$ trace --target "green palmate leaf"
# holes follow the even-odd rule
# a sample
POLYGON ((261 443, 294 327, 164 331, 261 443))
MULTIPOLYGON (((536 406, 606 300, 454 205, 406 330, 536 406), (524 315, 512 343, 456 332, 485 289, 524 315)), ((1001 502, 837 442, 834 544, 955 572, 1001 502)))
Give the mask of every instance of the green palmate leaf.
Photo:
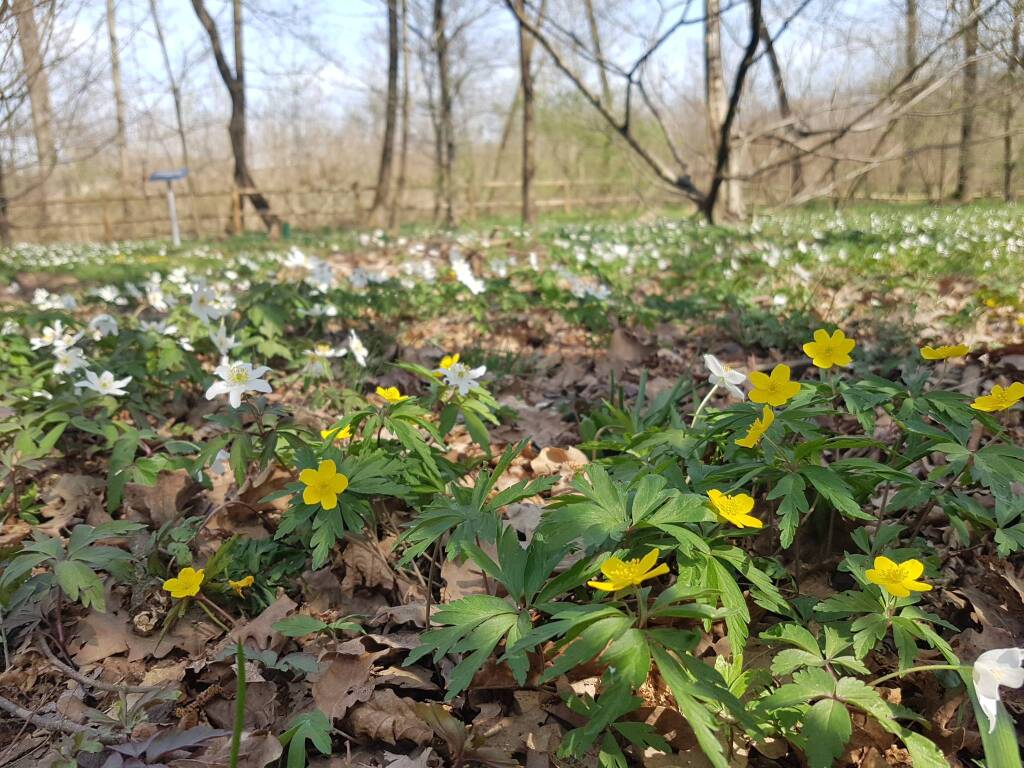
POLYGON ((327 717, 318 709, 298 715, 289 723, 289 727, 279 738, 283 746, 288 747, 287 758, 287 768, 303 768, 306 764, 306 756, 307 742, 312 744, 322 755, 330 755, 332 751, 330 734, 332 729, 331 724, 327 717))
POLYGON ((806 484, 803 478, 798 474, 790 474, 784 476, 772 489, 767 496, 768 500, 781 499, 778 509, 780 517, 780 542, 784 548, 788 549, 794 541, 800 522, 809 513, 809 505, 805 492, 806 484))
POLYGON ((435 663, 449 653, 466 654, 453 670, 449 678, 445 700, 449 700, 466 688, 500 642, 505 639, 510 648, 505 657, 517 680, 524 683, 528 665, 524 651, 515 648, 531 627, 528 613, 519 612, 514 606, 502 599, 487 595, 472 595, 444 605, 431 619, 441 627, 427 631, 421 638, 421 644, 407 655, 405 665, 411 664, 420 658, 432 653, 435 663))
POLYGON ((106 610, 102 583, 96 573, 85 564, 76 560, 63 560, 56 563, 54 567, 54 574, 58 584, 64 593, 73 601, 80 601, 84 607, 94 607, 101 612, 106 610))
POLYGON ((699 700, 695 681, 679 663, 676 657, 656 645, 651 648, 654 662, 673 695, 680 712, 693 730, 699 746, 714 768, 728 768, 729 763, 725 755, 723 745, 715 735, 719 721, 699 700))
POLYGON ((850 487, 841 476, 829 468, 820 466, 805 466, 800 470, 802 475, 809 481, 819 493, 823 497, 845 516, 855 519, 872 520, 872 516, 861 509, 860 505, 854 500, 850 487))
POLYGON ((759 635, 765 639, 778 641, 793 645, 807 653, 817 656, 821 659, 821 653, 818 642, 812 633, 804 627, 793 623, 777 624, 759 635))
POLYGON ((829 768, 843 752, 852 732, 852 722, 845 705, 837 700, 824 699, 815 703, 806 713, 801 733, 805 753, 811 768, 829 768))

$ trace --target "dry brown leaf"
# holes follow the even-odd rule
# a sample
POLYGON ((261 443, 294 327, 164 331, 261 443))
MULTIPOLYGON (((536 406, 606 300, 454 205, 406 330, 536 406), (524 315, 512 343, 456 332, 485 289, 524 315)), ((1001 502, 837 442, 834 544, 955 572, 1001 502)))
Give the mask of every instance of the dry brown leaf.
POLYGON ((433 731, 423 723, 416 713, 414 700, 397 696, 394 692, 388 689, 377 689, 367 702, 358 705, 352 709, 348 719, 350 728, 354 735, 394 745, 404 741, 426 746, 430 744, 433 738, 433 731))
POLYGON ((297 604, 286 595, 282 594, 256 618, 244 625, 233 630, 230 634, 230 639, 235 642, 241 642, 244 646, 251 640, 255 642, 255 647, 260 650, 270 649, 279 650, 284 644, 287 639, 271 626, 286 617, 297 608, 297 604))
MULTIPOLYGON (((275 735, 269 732, 255 732, 243 731, 240 742, 238 768, 262 768, 278 760, 283 752, 283 747, 275 735)), ((212 768, 216 766, 225 766, 229 764, 231 745, 231 736, 225 736, 210 740, 202 751, 188 757, 170 761, 167 768, 212 768)))
POLYGON ((333 654, 322 660, 321 669, 312 685, 312 693, 318 709, 331 719, 341 719, 355 703, 368 701, 378 682, 372 677, 373 661, 383 654, 379 652, 371 653, 367 652, 359 655, 333 654))
POLYGON ((468 560, 463 563, 459 563, 450 560, 446 560, 442 563, 441 576, 445 583, 441 591, 441 603, 451 602, 470 595, 487 594, 487 587, 490 582, 485 577, 481 569, 474 563, 468 560))
POLYGON ((160 472, 153 487, 132 483, 126 485, 124 491, 124 505, 143 519, 147 519, 157 528, 170 521, 177 519, 197 495, 201 487, 187 471, 183 469, 170 472, 160 472))
POLYGON ((149 657, 162 658, 178 647, 193 656, 200 656, 211 639, 220 635, 222 631, 209 621, 182 618, 161 638, 157 635, 142 637, 132 632, 130 618, 119 610, 102 613, 91 611, 77 625, 77 637, 82 644, 73 656, 78 666, 94 663, 115 655, 127 652, 129 661, 136 661, 149 657))
MULTIPOLYGON (((257 682, 249 681, 246 688, 245 703, 245 718, 244 727, 246 731, 254 731, 272 729, 278 718, 277 686, 273 683, 264 681, 257 682)), ((209 721, 215 728, 233 729, 236 704, 234 697, 228 698, 218 696, 207 702, 204 708, 209 721)))
POLYGON ((37 526, 39 530, 52 536, 60 536, 62 531, 71 526, 72 521, 84 522, 91 518, 94 525, 104 521, 100 518, 104 516, 108 519, 103 504, 103 491, 106 485, 102 479, 78 474, 63 474, 43 498, 44 504, 40 511, 47 521, 37 526))
POLYGON ((548 447, 541 450, 538 456, 531 461, 531 468, 536 475, 566 474, 570 475, 588 463, 587 457, 577 448, 571 446, 566 448, 548 447))
POLYGON ((390 591, 398 587, 398 577, 391 565, 384 543, 373 539, 346 534, 345 538, 346 544, 342 554, 342 562, 345 567, 345 574, 341 585, 342 593, 347 596, 351 596, 356 588, 381 589, 390 591))

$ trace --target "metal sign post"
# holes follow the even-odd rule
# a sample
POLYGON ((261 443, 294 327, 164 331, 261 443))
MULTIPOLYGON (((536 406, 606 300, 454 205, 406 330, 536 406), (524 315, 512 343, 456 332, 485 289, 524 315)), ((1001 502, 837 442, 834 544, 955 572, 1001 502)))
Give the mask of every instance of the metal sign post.
POLYGON ((166 181, 168 210, 171 226, 171 232, 172 242, 175 247, 181 245, 179 225, 177 217, 176 204, 172 182, 186 177, 188 173, 187 169, 184 168, 180 169, 154 172, 149 177, 149 181, 166 181))

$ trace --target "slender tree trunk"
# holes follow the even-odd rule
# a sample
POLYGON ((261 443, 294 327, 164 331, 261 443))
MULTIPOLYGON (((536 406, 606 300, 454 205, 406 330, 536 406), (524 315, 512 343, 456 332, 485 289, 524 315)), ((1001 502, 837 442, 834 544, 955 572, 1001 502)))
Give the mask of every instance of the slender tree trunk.
MULTIPOLYGON (((520 69, 520 90, 522 94, 522 155, 521 178, 521 218, 524 225, 534 223, 533 192, 533 183, 535 172, 534 149, 534 87, 531 63, 533 42, 522 24, 517 24, 518 30, 520 69)), ((525 0, 517 0, 519 13, 525 14, 525 0)))
MULTIPOLYGON (((117 133, 116 140, 119 158, 120 180, 122 195, 126 195, 129 184, 125 108, 123 95, 120 62, 120 54, 116 27, 115 0, 106 0, 106 18, 109 41, 112 85, 115 105, 116 129, 117 133)), ((123 205, 123 218, 128 219, 128 204, 125 198, 123 205)))
MULTIPOLYGON (((779 116, 788 123, 791 119, 793 114, 782 70, 771 35, 766 24, 762 18, 760 26, 760 35, 768 60, 777 97, 779 116)), ((790 165, 790 195, 793 199, 804 189, 801 155, 798 151, 794 151, 793 158, 790 165)), ((790 124, 789 128, 794 135, 798 132, 796 124, 790 124)))
POLYGON ((374 224, 382 218, 390 203, 390 187, 394 157, 395 131, 398 112, 399 46, 399 17, 398 0, 388 0, 387 5, 388 29, 388 73, 384 132, 376 185, 369 215, 370 223, 374 224))
POLYGON ((278 235, 280 220, 273 212, 267 200, 257 189, 248 167, 247 156, 247 133, 242 8, 241 0, 233 0, 234 72, 225 57, 219 33, 214 20, 207 11, 203 0, 192 0, 193 7, 210 40, 212 50, 218 70, 225 85, 231 101, 231 114, 228 131, 234 159, 234 181, 242 201, 248 198, 272 236, 278 235))
POLYGON ((612 93, 605 66, 600 34, 592 0, 584 0, 584 8, 599 74, 602 100, 607 108, 612 109, 612 93))
POLYGON ((441 182, 440 186, 444 205, 444 226, 454 228, 456 220, 454 206, 454 183, 453 176, 455 149, 453 117, 453 98, 449 67, 449 57, 444 0, 433 0, 433 29, 434 47, 437 60, 439 99, 439 118, 441 151, 440 160, 441 182))
POLYGON ((1016 0, 1013 4, 1013 13, 1011 29, 1011 54, 1007 66, 1006 78, 1007 82, 1006 97, 1003 114, 1003 148, 1004 152, 1003 163, 1003 196, 1005 201, 1010 202, 1015 198, 1013 181, 1016 163, 1016 157, 1012 129, 1016 111, 1014 82, 1021 51, 1020 39, 1024 1, 1016 0))
POLYGON ((15 18, 31 110, 31 115, 39 165, 39 192, 41 200, 40 214, 43 224, 49 221, 47 205, 47 181, 57 164, 57 150, 53 134, 51 98, 48 77, 44 64, 38 25, 35 17, 33 0, 13 0, 12 9, 15 18))
POLYGON ((0 244, 7 246, 12 245, 12 234, 10 221, 8 217, 8 199, 7 195, 2 153, 0 153, 0 244))
MULTIPOLYGON (((599 27, 593 5, 593 0, 583 0, 589 32, 598 69, 601 91, 601 99, 605 106, 610 110, 614 108, 613 97, 606 69, 599 27)), ((600 163, 600 171, 603 181, 609 181, 612 153, 612 137, 605 129, 604 133, 604 144, 601 150, 600 163)))
MULTIPOLYGON (((705 85, 712 158, 717 154, 723 141, 728 142, 730 137, 722 137, 721 133, 729 107, 724 77, 721 46, 721 13, 720 0, 705 0, 704 8, 705 12, 704 46, 705 60, 705 85)), ((745 214, 740 183, 733 179, 737 170, 736 153, 730 153, 724 171, 726 178, 722 183, 727 213, 730 217, 742 218, 745 214)))
MULTIPOLYGON (((911 73, 917 66, 918 16, 917 0, 906 0, 905 11, 904 70, 911 73)), ((913 161, 912 152, 916 127, 913 120, 908 116, 904 116, 902 120, 903 138, 903 149, 904 155, 901 162, 897 184, 897 193, 901 195, 905 194, 909 188, 910 178, 913 168, 913 161)))
POLYGON ((176 121, 176 130, 179 141, 183 166, 189 170, 186 180, 190 198, 190 208, 195 237, 200 236, 200 224, 196 208, 196 191, 193 170, 190 164, 187 136, 183 114, 183 107, 180 89, 171 63, 157 6, 157 0, 150 0, 151 14, 158 42, 161 52, 171 92, 176 121))
MULTIPOLYGON (((511 136, 515 118, 519 111, 522 98, 521 82, 516 87, 515 94, 507 112, 495 157, 491 175, 491 181, 499 181, 502 161, 511 136)), ((492 188, 492 193, 487 195, 487 199, 491 199, 493 192, 492 188)))
POLYGON ((978 30, 979 26, 978 13, 980 0, 968 0, 967 11, 971 18, 964 31, 964 55, 965 61, 963 83, 963 109, 961 122, 957 179, 954 197, 957 201, 965 202, 971 199, 974 171, 974 158, 973 143, 975 127, 975 112, 977 100, 978 76, 978 63, 976 58, 978 45, 978 30))
POLYGON ((408 149, 410 134, 409 116, 410 110, 410 63, 411 53, 409 44, 408 23, 408 0, 401 0, 401 29, 402 75, 401 117, 402 130, 400 142, 399 167, 395 193, 391 201, 389 217, 389 228, 394 229, 398 223, 399 209, 403 203, 407 174, 408 149))

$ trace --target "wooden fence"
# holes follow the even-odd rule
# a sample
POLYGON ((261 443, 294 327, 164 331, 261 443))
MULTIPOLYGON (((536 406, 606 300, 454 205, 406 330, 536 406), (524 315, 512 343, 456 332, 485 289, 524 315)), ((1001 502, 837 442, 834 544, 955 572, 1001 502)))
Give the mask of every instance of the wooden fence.
MULTIPOLYGON (((169 229, 165 185, 154 182, 151 195, 101 195, 12 201, 7 209, 14 242, 106 241, 168 237, 169 229)), ((354 183, 346 187, 259 188, 260 192, 269 200, 275 214, 295 228, 308 229, 365 226, 375 187, 354 183)), ((241 204, 246 190, 202 190, 190 195, 185 184, 175 183, 178 217, 184 237, 213 237, 262 229, 262 224, 250 204, 241 204)), ((535 205, 538 212, 565 212, 658 205, 671 199, 663 189, 624 190, 609 181, 564 180, 535 181, 535 205)), ((457 191, 456 209, 460 222, 498 214, 515 214, 520 208, 520 188, 517 182, 490 182, 457 191)), ((434 192, 430 186, 407 187, 398 210, 399 223, 426 223, 434 220, 434 192)))

